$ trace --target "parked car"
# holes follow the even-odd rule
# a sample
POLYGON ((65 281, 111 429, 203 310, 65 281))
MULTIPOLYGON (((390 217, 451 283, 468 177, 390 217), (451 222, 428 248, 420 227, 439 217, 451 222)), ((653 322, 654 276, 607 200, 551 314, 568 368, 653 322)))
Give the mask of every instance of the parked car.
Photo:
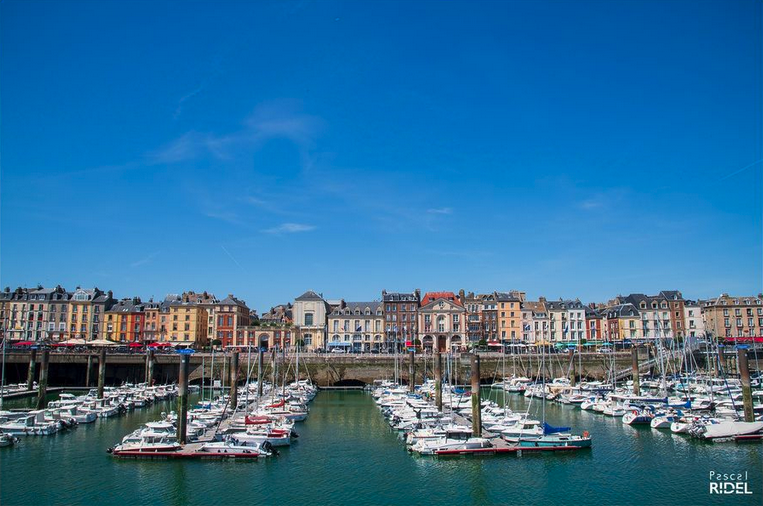
POLYGON ((331 353, 342 353, 340 354, 346 353, 344 349, 340 348, 335 348, 331 350, 331 353))

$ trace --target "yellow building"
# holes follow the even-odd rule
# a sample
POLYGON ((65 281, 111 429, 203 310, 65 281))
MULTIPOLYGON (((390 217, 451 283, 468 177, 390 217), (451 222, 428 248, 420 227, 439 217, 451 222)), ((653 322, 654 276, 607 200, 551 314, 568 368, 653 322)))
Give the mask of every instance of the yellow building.
POLYGON ((512 291, 510 292, 496 292, 495 297, 497 308, 498 336, 501 342, 514 341, 518 341, 522 339, 522 303, 525 299, 525 292, 512 291))
POLYGON ((182 301, 170 304, 168 336, 168 341, 178 345, 183 345, 206 346, 208 338, 208 311, 203 307, 194 303, 182 301))
POLYGON ((729 338, 740 339, 759 337, 763 334, 763 294, 743 296, 731 296, 725 293, 718 297, 702 302, 702 309, 705 321, 705 329, 715 338, 720 339, 729 338))
POLYGON ((643 339, 644 335, 640 312, 633 304, 627 303, 613 306, 606 309, 606 314, 607 322, 605 328, 605 340, 610 341, 619 341, 639 339, 643 339))

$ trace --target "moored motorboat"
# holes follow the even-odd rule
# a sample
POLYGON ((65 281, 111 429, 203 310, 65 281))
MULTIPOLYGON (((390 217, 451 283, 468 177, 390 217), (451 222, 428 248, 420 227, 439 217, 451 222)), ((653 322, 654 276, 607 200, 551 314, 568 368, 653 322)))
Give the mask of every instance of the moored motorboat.
POLYGON ((267 457, 273 455, 273 452, 268 443, 264 443, 260 445, 248 445, 246 446, 238 445, 230 441, 225 441, 221 442, 212 442, 203 444, 199 450, 201 452, 217 454, 238 455, 242 455, 255 454, 260 457, 267 457))
POLYGON ((14 436, 10 434, 4 433, 0 433, 0 447, 5 447, 12 446, 20 441, 14 436))
POLYGON ((689 429, 689 433, 693 436, 702 439, 710 441, 731 440, 737 437, 763 435, 763 422, 749 422, 725 420, 717 423, 703 424, 695 424, 689 429))

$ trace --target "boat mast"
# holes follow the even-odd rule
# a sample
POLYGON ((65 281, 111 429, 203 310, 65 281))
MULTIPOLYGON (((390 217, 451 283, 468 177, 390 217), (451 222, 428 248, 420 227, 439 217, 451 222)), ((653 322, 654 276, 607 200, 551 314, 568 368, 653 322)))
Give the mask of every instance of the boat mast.
MULTIPOLYGON (((215 348, 213 344, 212 349, 212 360, 210 374, 210 401, 212 401, 214 394, 214 376, 215 354, 215 348)), ((202 387, 202 402, 204 399, 204 393, 202 387)))
POLYGON ((297 383, 297 387, 299 387, 299 342, 297 342, 295 348, 296 352, 295 353, 295 383, 297 383))
MULTIPOLYGON (((514 342, 514 338, 512 338, 512 344, 511 348, 513 367, 513 378, 517 378, 516 371, 516 347, 514 342)), ((505 373, 504 375, 504 380, 505 378, 505 373)))
POLYGON ((0 384, 0 410, 4 409, 3 408, 3 404, 5 389, 5 368, 6 348, 7 336, 3 334, 2 357, 2 374, 1 372, 2 378, 0 384))
POLYGON ((542 365, 540 369, 542 376, 542 388, 541 392, 542 414, 542 420, 545 425, 545 402, 546 398, 545 387, 545 346, 543 346, 541 355, 542 365))
POLYGON ((251 375, 251 343, 248 343, 247 346, 248 351, 247 356, 247 376, 246 389, 245 402, 248 410, 249 406, 249 390, 250 392, 249 383, 251 375))
POLYGON ((272 358, 271 362, 272 376, 271 393, 272 391, 271 399, 271 403, 275 403, 274 398, 276 391, 276 361, 275 348, 272 351, 272 358))
POLYGON ((507 416, 507 412, 506 391, 506 387, 505 378, 506 380, 505 371, 505 352, 502 355, 502 381, 501 381, 503 393, 504 418, 504 423, 507 416))

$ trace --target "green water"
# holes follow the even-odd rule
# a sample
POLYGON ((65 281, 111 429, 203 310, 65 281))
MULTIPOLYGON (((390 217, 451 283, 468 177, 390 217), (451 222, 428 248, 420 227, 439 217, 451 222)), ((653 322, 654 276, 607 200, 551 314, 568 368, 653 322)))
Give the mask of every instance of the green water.
MULTIPOLYGON (((428 504, 546 504, 550 505, 611 504, 658 505, 708 504, 753 505, 763 504, 763 444, 707 444, 648 428, 630 428, 619 421, 567 406, 547 405, 547 421, 590 431, 594 437, 594 449, 573 454, 535 454, 437 459, 410 456, 386 424, 369 395, 359 392, 321 392, 312 404, 309 420, 296 426, 301 438, 275 458, 252 461, 142 461, 114 459, 104 451, 127 433, 172 407, 160 404, 117 418, 102 420, 54 436, 22 439, 17 448, 0 448, 0 505, 220 504, 279 504, 290 505, 333 504, 350 506, 428 504), (710 496, 708 475, 710 470, 727 473, 748 471, 752 495, 710 496)), ((524 397, 510 396, 510 406, 521 410, 526 404, 524 397)))

